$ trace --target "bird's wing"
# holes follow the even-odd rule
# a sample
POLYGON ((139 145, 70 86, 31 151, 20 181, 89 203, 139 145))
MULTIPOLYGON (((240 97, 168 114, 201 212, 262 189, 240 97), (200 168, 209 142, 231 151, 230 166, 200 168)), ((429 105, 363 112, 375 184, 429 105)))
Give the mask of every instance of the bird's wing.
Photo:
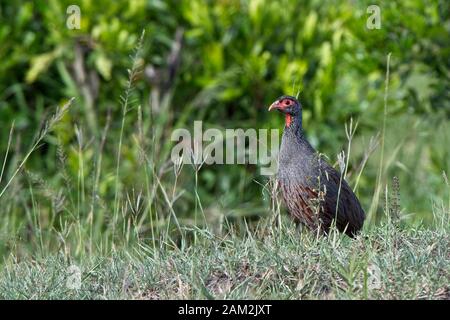
POLYGON ((332 219, 336 217, 336 223, 339 230, 343 230, 346 229, 346 233, 353 233, 362 228, 365 216, 364 212, 357 198, 345 180, 335 169, 331 167, 326 168, 324 187, 326 191, 325 211, 328 219, 332 219))

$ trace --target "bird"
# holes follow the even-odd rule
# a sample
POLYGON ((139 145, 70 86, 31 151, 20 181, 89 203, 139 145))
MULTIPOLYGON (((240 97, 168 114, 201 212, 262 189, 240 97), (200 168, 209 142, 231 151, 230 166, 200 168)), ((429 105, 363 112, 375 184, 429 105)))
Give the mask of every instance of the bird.
POLYGON ((276 110, 285 115, 285 126, 283 131, 281 144, 278 156, 278 165, 277 180, 285 206, 296 222, 319 234, 328 234, 331 226, 335 225, 340 232, 354 238, 362 228, 365 218, 365 214, 357 197, 341 174, 328 163, 324 157, 313 148, 306 138, 302 125, 302 105, 294 96, 285 95, 280 97, 271 104, 268 111, 276 110))

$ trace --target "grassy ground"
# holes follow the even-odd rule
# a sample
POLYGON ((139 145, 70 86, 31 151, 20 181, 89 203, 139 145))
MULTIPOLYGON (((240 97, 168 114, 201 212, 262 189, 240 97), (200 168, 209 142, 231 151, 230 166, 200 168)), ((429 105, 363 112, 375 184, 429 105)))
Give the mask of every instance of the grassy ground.
POLYGON ((164 140, 164 112, 154 119, 132 103, 133 80, 139 72, 137 49, 122 102, 123 117, 113 125, 107 120, 100 140, 86 136, 76 125, 74 141, 69 147, 60 145, 62 133, 73 132, 63 126, 70 102, 66 104, 47 120, 26 153, 15 150, 17 144, 12 124, 0 176, 0 258, 0 299, 121 299, 256 298, 297 299, 450 299, 450 210, 449 185, 446 173, 448 125, 441 119, 437 126, 393 120, 396 127, 387 127, 389 59, 387 65, 382 128, 373 140, 352 142, 353 133, 348 135, 346 174, 352 152, 358 148, 363 160, 349 173, 352 186, 366 185, 365 192, 357 192, 368 215, 363 234, 353 240, 336 233, 324 238, 295 228, 291 221, 281 217, 279 200, 270 183, 255 181, 255 175, 249 171, 232 179, 226 171, 216 176, 213 171, 200 172, 201 167, 185 168, 167 161, 171 143, 156 143, 164 140), (54 143, 57 164, 51 163, 56 172, 53 177, 27 167, 27 160, 40 151, 46 142, 54 143), (379 144, 379 157, 371 157, 379 144), (407 135, 399 133, 400 126, 407 135), (435 130, 444 134, 433 134, 435 130))
POLYGON ((212 299, 220 298, 241 299, 255 298, 294 299, 450 299, 450 231, 448 219, 432 229, 401 227, 389 222, 366 231, 354 240, 334 233, 327 237, 316 237, 310 233, 296 229, 286 220, 280 226, 255 228, 244 237, 238 237, 232 232, 223 238, 219 238, 204 230, 192 230, 197 239, 194 245, 172 248, 166 243, 156 250, 146 245, 114 253, 106 257, 89 257, 80 261, 75 261, 62 254, 35 260, 17 263, 13 258, 7 262, 0 275, 0 298, 7 299, 212 299), (71 285, 74 276, 78 276, 70 266, 80 267, 81 286, 77 289, 71 285))

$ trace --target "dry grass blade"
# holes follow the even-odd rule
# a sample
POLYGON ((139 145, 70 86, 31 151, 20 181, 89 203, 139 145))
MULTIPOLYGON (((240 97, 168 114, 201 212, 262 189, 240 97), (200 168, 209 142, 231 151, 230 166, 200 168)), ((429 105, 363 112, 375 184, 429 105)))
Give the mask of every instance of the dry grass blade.
POLYGON ((63 117, 72 103, 75 98, 71 98, 68 102, 61 107, 58 107, 56 111, 45 123, 42 129, 37 137, 35 141, 10 178, 0 193, 0 198, 2 197, 14 179, 21 170, 33 152, 37 149, 39 145, 47 134, 52 131, 54 127, 63 117))
POLYGON ((7 160, 11 144, 14 128, 15 121, 14 123, 14 120, 11 126, 10 132, 9 134, 7 147, 4 159, 1 172, 0 175, 0 183, 1 183, 6 165, 7 160))

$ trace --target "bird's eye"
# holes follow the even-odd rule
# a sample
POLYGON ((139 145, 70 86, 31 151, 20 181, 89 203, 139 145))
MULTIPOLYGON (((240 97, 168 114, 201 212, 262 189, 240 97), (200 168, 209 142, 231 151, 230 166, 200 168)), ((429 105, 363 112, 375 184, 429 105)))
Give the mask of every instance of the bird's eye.
POLYGON ((289 100, 285 100, 285 104, 288 105, 292 104, 291 103, 291 101, 289 100))

